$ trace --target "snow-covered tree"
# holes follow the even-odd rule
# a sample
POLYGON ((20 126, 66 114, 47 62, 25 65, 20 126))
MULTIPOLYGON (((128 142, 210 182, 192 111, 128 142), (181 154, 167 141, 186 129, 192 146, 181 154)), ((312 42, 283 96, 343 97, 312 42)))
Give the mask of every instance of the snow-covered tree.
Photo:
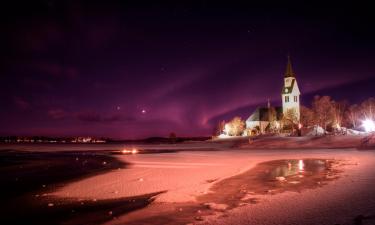
POLYGON ((235 117, 225 125, 227 132, 228 135, 233 136, 238 136, 242 135, 242 134, 246 127, 245 121, 240 118, 242 117, 235 117))

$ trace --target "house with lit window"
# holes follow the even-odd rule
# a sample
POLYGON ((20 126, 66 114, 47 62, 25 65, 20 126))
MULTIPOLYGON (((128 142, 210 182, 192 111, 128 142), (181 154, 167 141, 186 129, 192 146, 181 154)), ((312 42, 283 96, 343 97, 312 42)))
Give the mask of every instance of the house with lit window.
POLYGON ((267 129, 271 129, 280 125, 280 122, 284 115, 293 115, 294 119, 298 121, 300 120, 300 92, 295 75, 293 71, 291 61, 289 55, 285 74, 284 75, 284 84, 281 93, 282 103, 282 107, 271 107, 269 100, 267 107, 259 107, 250 115, 246 121, 246 127, 249 133, 245 135, 250 135, 253 133, 264 133, 267 129))

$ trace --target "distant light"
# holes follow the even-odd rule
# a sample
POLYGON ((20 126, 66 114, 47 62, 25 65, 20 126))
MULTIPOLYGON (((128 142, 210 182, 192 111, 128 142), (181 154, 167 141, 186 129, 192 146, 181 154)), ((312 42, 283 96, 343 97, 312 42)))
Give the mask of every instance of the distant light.
POLYGON ((365 119, 367 120, 362 121, 362 125, 364 128, 366 132, 374 132, 375 130, 375 123, 374 121, 370 119, 365 119))
POLYGON ((123 154, 137 154, 138 152, 139 151, 135 148, 131 149, 124 149, 120 152, 123 154))
POLYGON ((146 110, 144 109, 140 112, 142 112, 142 114, 146 114, 146 110))
POLYGON ((127 154, 131 152, 130 150, 124 149, 121 151, 123 154, 127 154))
POLYGON ((303 171, 304 169, 304 164, 303 160, 299 160, 298 165, 299 171, 303 171))
POLYGON ((298 129, 301 129, 302 128, 302 124, 300 122, 298 125, 298 129))

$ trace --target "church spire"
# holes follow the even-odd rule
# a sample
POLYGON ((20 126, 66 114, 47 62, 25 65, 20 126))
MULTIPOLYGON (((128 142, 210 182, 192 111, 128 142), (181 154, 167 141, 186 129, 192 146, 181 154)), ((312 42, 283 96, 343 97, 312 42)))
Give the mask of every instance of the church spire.
POLYGON ((295 77, 295 75, 293 71, 291 62, 289 53, 287 59, 288 57, 288 59, 286 71, 284 77, 295 77))

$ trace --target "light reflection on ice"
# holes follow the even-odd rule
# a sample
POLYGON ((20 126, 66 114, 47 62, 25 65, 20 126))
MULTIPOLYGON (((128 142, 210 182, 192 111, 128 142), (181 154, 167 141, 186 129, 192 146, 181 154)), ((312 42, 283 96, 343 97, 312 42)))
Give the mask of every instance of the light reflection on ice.
POLYGON ((278 177, 285 177, 298 175, 296 176, 300 178, 305 177, 301 174, 310 173, 308 174, 313 174, 318 173, 327 169, 326 161, 325 160, 315 159, 300 159, 298 160, 287 160, 287 162, 276 165, 269 171, 268 175, 267 175, 269 180, 275 180, 277 176, 278 177))

